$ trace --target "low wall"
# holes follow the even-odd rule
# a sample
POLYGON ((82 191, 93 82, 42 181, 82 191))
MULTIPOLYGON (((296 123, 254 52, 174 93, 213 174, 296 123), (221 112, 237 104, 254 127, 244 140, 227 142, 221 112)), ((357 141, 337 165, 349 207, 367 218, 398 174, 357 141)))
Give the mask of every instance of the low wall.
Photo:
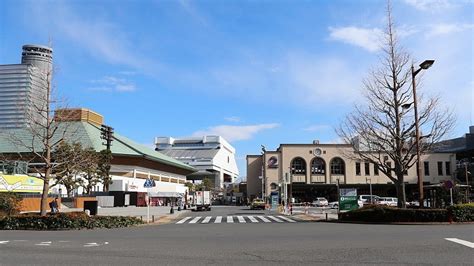
MULTIPOLYGON (((21 211, 24 212, 29 212, 40 211, 41 198, 39 197, 35 197, 33 198, 22 198, 21 205, 21 211)), ((48 197, 47 203, 48 202, 54 201, 55 198, 53 197, 48 197)), ((61 198, 58 198, 58 208, 60 208, 61 204, 61 198)), ((48 206, 48 211, 50 211, 49 204, 48 206)))
POLYGON ((84 201, 95 201, 97 200, 96 197, 78 197, 74 198, 74 208, 84 209, 84 201))

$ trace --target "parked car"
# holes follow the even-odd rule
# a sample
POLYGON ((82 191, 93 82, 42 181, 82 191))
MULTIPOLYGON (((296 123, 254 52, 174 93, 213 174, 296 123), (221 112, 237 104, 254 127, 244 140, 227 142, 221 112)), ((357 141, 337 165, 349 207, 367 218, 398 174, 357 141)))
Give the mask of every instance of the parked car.
POLYGON ((394 206, 396 207, 398 203, 398 199, 394 197, 380 197, 378 201, 377 200, 377 204, 389 206, 394 206))
POLYGON ((314 202, 313 200, 313 206, 321 207, 326 206, 328 206, 328 200, 326 198, 322 197, 318 197, 314 202))
POLYGON ((251 210, 254 210, 259 209, 264 210, 265 208, 265 202, 263 200, 259 199, 254 199, 251 204, 250 207, 251 210))
POLYGON ((335 202, 330 202, 328 203, 328 207, 332 209, 337 209, 339 206, 339 202, 337 201, 333 201, 335 202))
POLYGON ((372 204, 376 204, 380 197, 376 195, 359 195, 359 200, 362 201, 363 205, 372 204), (371 199, 372 197, 372 201, 371 199))

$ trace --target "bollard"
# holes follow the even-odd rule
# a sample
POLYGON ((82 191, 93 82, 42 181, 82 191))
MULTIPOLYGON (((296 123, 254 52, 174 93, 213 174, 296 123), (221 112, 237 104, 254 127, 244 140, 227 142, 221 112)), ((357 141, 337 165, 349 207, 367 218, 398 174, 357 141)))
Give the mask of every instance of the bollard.
POLYGON ((154 223, 155 222, 155 218, 153 214, 152 216, 152 222, 154 223))
POLYGON ((327 222, 328 220, 328 213, 325 213, 325 216, 327 222))
POLYGON ((141 216, 140 215, 140 220, 143 221, 143 217, 141 216))

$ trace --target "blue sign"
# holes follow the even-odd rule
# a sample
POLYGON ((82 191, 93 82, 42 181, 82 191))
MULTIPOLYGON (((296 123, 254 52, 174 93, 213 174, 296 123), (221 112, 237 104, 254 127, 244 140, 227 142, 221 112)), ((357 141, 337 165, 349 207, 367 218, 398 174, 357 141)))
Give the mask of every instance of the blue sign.
POLYGON ((145 183, 144 184, 144 188, 151 188, 156 186, 156 184, 154 180, 152 179, 146 179, 145 183))

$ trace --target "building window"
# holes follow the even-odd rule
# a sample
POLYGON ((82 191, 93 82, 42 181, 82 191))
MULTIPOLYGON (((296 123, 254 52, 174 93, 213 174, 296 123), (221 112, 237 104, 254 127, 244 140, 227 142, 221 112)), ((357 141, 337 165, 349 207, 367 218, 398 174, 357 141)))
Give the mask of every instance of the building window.
POLYGON ((379 170, 377 165, 375 163, 374 166, 374 175, 377 176, 379 175, 379 170))
POLYGON ((295 158, 291 163, 291 173, 294 174, 306 174, 306 164, 304 160, 305 159, 299 158, 295 158))
POLYGON ((359 162, 356 162, 356 175, 359 176, 361 175, 361 166, 359 162))
POLYGON ((345 165, 344 161, 340 158, 336 158, 332 160, 330 165, 331 169, 331 174, 334 175, 344 175, 345 173, 345 165))
POLYGON ((450 162, 445 162, 446 174, 448 176, 452 175, 451 174, 451 171, 450 162))
POLYGON ((437 162, 438 174, 438 175, 442 176, 443 174, 443 163, 441 162, 437 162))
POLYGON ((430 175, 429 166, 429 162, 426 162, 425 160, 424 165, 424 174, 425 176, 429 176, 430 175))
POLYGON ((365 163, 365 175, 370 176, 370 163, 366 162, 365 163))
POLYGON ((321 158, 315 158, 311 163, 311 174, 325 174, 325 163, 323 159, 321 158))

